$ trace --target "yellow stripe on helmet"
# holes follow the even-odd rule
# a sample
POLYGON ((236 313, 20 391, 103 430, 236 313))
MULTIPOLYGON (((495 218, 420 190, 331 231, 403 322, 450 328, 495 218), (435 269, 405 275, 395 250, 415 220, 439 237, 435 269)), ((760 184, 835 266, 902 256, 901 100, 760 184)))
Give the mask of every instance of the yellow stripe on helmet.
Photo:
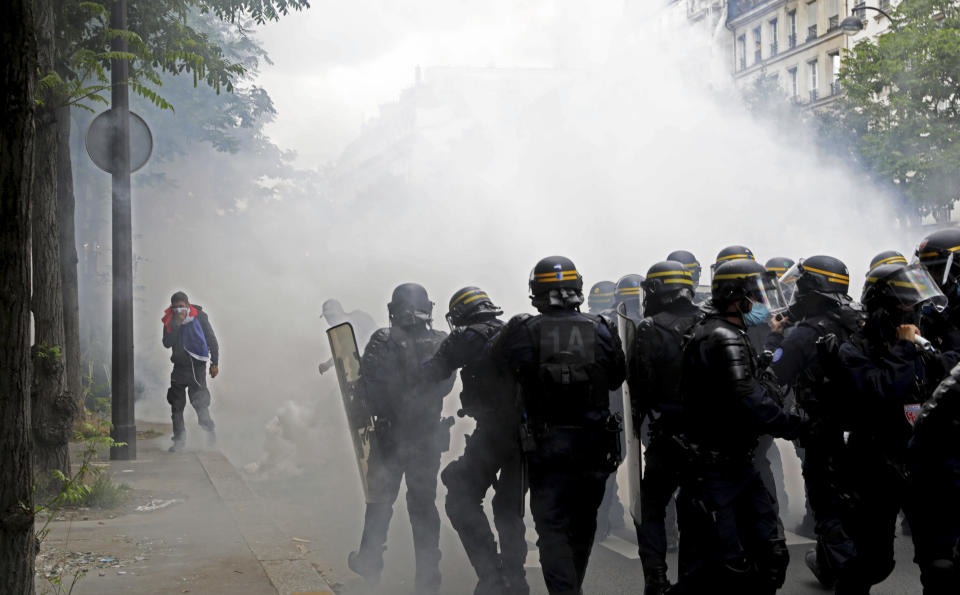
POLYGON ((907 264, 906 258, 902 256, 892 256, 887 258, 879 260, 871 265, 871 268, 884 264, 891 264, 898 263, 907 264))
POLYGON ((483 293, 480 293, 480 294, 473 296, 466 300, 464 302, 465 305, 477 300, 486 298, 489 299, 487 294, 483 293))
MULTIPOLYGON (((558 273, 556 270, 551 272, 535 274, 534 276, 536 280, 544 280, 553 277, 555 280, 558 273)), ((560 271, 558 272, 564 277, 572 276, 573 279, 579 276, 577 270, 573 269, 574 270, 560 271)))
MULTIPOLYGON (((477 289, 473 289, 468 291, 463 292, 456 300, 454 300, 450 307, 452 307, 458 304, 463 301, 468 297, 479 292, 482 293, 482 290, 477 289)), ((472 299, 466 302, 464 303, 469 303, 472 299)), ((484 294, 482 295, 485 297, 487 296, 484 294)))
POLYGON ((638 286, 633 288, 618 289, 616 293, 622 295, 638 295, 643 291, 638 286))
POLYGON ((757 276, 761 273, 757 272, 754 272, 752 273, 732 273, 716 275, 713 278, 713 280, 728 280, 741 278, 745 278, 757 276))
POLYGON ((692 279, 666 279, 662 282, 665 284, 683 284, 693 286, 693 282, 692 279))
POLYGON ((683 276, 687 277, 692 278, 692 274, 688 271, 665 271, 661 272, 648 273, 647 278, 653 278, 667 276, 683 276))
POLYGON ((809 271, 826 276, 832 280, 835 279, 839 279, 844 281, 849 282, 849 278, 848 276, 819 269, 814 268, 804 265, 803 266, 803 271, 809 271))
POLYGON ((752 255, 748 254, 734 254, 717 258, 717 262, 728 260, 737 259, 746 259, 753 260, 752 255))

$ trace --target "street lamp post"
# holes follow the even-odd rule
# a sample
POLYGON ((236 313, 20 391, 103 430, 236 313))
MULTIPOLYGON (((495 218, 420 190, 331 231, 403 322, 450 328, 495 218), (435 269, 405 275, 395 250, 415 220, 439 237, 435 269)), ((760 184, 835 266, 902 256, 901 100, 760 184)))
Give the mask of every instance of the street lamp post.
POLYGON ((869 6, 858 6, 851 10, 852 15, 847 17, 840 23, 839 27, 846 35, 853 35, 863 31, 864 27, 863 21, 855 13, 859 11, 872 10, 877 11, 893 23, 894 19, 886 12, 880 8, 869 6))

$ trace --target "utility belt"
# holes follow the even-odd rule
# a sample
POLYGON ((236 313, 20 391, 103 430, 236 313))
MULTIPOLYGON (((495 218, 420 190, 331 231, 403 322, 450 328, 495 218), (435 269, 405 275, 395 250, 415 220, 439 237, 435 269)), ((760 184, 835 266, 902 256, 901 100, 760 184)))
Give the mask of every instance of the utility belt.
POLYGON ((691 443, 682 435, 674 435, 670 437, 685 455, 687 460, 694 468, 701 469, 708 468, 712 469, 719 468, 723 469, 748 467, 752 466, 752 462, 755 454, 755 448, 735 453, 723 452, 691 443))
POLYGON ((597 445, 604 456, 604 462, 601 469, 614 472, 623 460, 621 437, 623 429, 623 418, 620 412, 609 415, 602 420, 571 423, 524 420, 520 425, 520 436, 521 446, 524 453, 531 453, 537 451, 539 443, 549 438, 551 434, 568 430, 598 432, 601 437, 597 445))

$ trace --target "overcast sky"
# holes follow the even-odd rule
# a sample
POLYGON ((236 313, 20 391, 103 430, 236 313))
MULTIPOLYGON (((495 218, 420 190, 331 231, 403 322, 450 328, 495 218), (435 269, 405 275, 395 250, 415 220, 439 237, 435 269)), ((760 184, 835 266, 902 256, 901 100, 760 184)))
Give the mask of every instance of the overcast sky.
POLYGON ((465 0, 352 0, 348 2, 313 0, 307 12, 292 14, 259 30, 258 35, 274 64, 264 64, 257 82, 271 94, 279 111, 278 119, 266 131, 281 148, 297 150, 299 166, 313 167, 335 160, 347 143, 358 134, 363 119, 376 116, 380 104, 396 99, 400 91, 412 83, 416 66, 548 66, 556 64, 558 55, 575 55, 577 60, 588 61, 602 59, 610 30, 622 9, 623 0, 595 0, 581 4, 573 0, 487 0, 480 2, 465 0), (560 43, 579 48, 572 52, 560 43), (588 11, 568 7, 589 6, 588 11))

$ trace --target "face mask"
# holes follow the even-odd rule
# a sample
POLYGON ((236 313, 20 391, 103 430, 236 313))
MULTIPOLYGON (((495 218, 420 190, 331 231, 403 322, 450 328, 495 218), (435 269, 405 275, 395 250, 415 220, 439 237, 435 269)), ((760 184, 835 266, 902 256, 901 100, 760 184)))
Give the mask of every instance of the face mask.
POLYGON ((751 301, 752 307, 750 311, 743 314, 743 320, 745 325, 749 327, 758 326, 766 322, 770 316, 769 310, 765 304, 751 301))

